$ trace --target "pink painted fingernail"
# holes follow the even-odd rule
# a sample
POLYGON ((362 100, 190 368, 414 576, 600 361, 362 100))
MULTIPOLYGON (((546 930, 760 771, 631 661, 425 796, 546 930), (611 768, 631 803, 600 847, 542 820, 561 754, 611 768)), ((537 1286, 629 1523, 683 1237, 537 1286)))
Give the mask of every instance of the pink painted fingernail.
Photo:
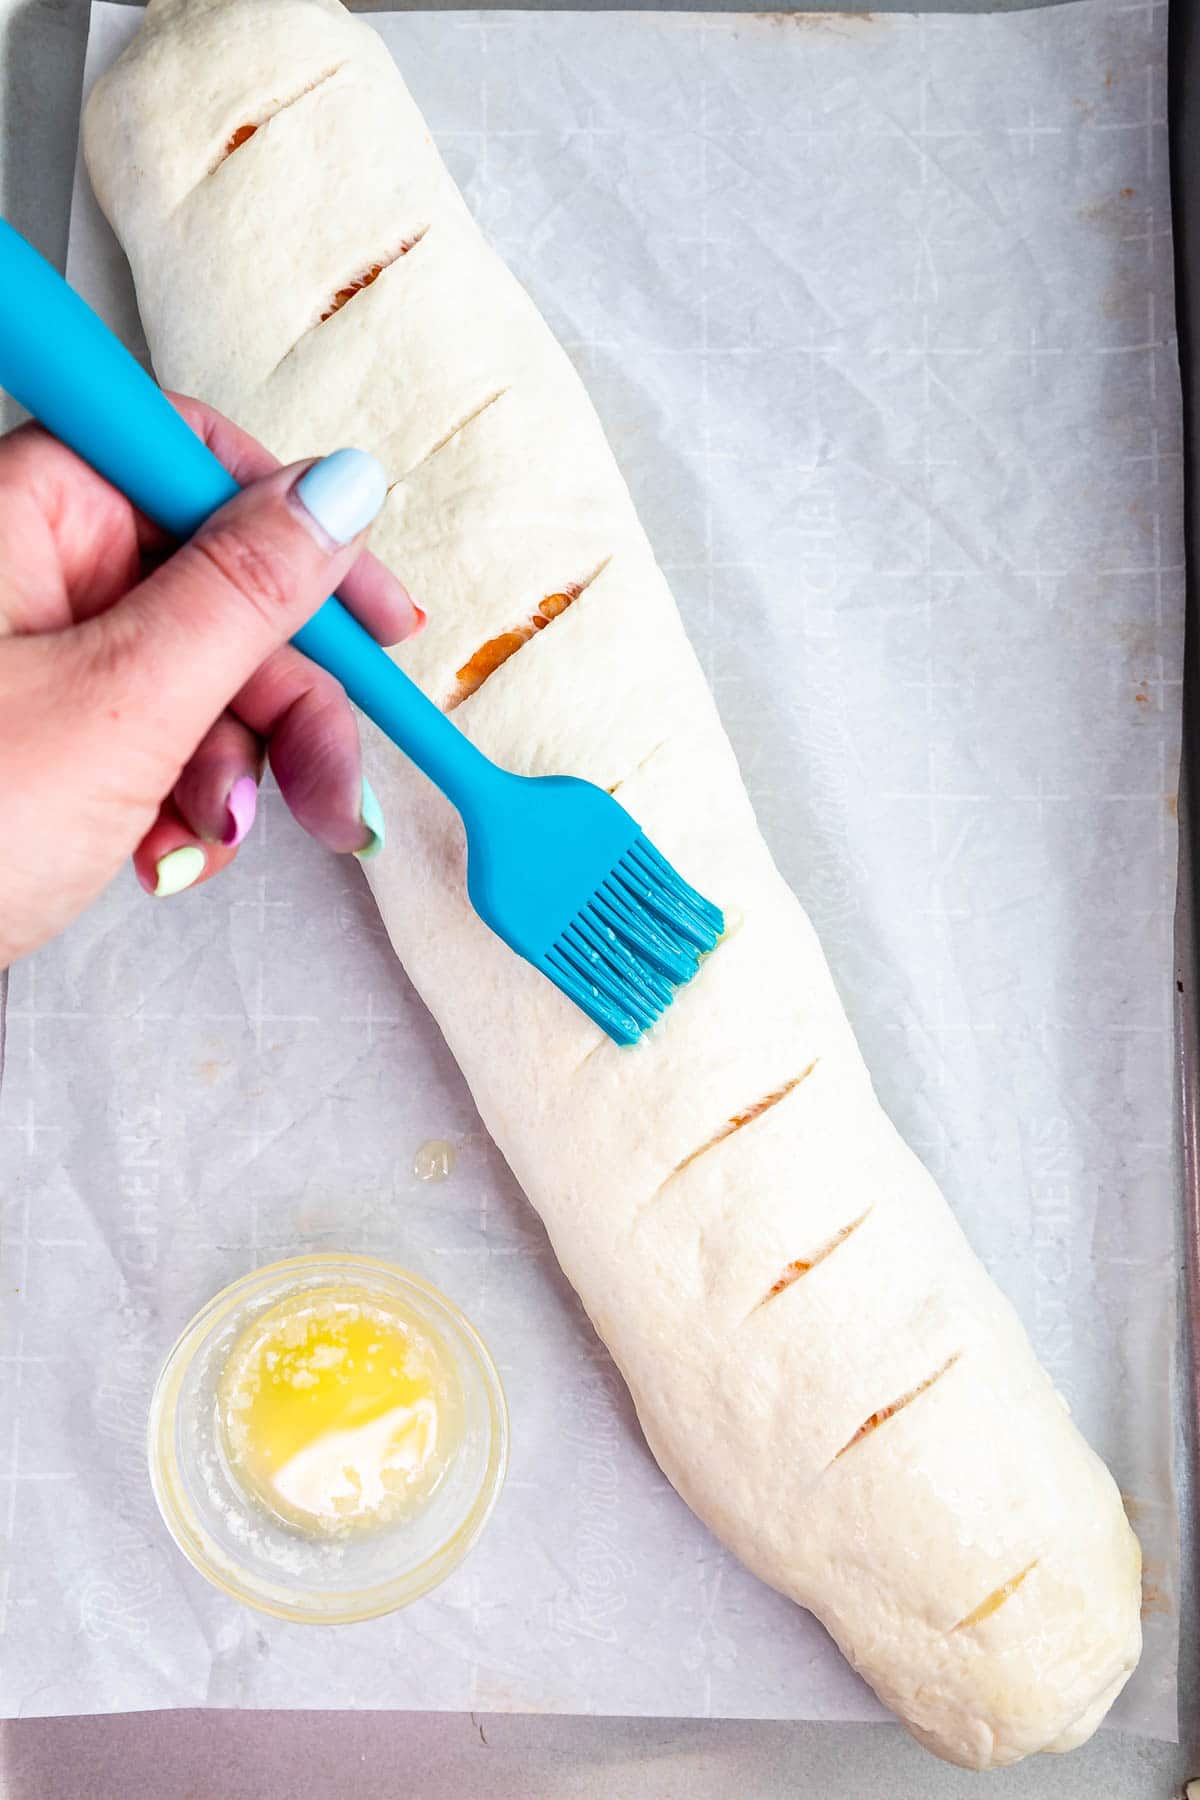
POLYGON ((256 816, 258 791, 256 781, 250 776, 243 776, 232 784, 226 803, 228 822, 221 840, 223 846, 232 848, 240 844, 249 832, 256 816))

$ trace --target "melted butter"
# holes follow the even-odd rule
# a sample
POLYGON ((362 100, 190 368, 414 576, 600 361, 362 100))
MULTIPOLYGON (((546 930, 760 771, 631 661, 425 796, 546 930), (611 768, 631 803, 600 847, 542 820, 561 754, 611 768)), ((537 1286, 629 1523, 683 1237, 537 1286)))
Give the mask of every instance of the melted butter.
POLYGON ((304 1530, 324 1533, 376 1528, 411 1516, 431 1494, 455 1454, 461 1434, 462 1391, 446 1348, 427 1326, 388 1304, 349 1288, 330 1287, 294 1294, 258 1316, 239 1338, 222 1372, 218 1394, 220 1422, 230 1469, 243 1489, 277 1516, 304 1530))
POLYGON ((446 1179, 453 1170, 456 1158, 453 1145, 446 1140, 429 1140, 421 1145, 415 1153, 413 1161, 413 1173, 420 1181, 433 1182, 446 1179))

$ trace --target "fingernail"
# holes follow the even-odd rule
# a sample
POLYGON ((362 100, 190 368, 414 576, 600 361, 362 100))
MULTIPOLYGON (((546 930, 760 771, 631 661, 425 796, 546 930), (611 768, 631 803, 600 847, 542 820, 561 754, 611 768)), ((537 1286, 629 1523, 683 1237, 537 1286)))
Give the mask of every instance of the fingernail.
POLYGON ((221 840, 223 846, 232 848, 240 844, 247 835, 255 819, 258 793, 257 782, 250 776, 243 776, 233 783, 226 800, 228 822, 221 840))
POLYGON ((170 897, 192 886, 204 871, 206 864, 204 852, 198 846, 182 846, 158 859, 156 866, 156 885, 154 889, 154 897, 170 897))
MULTIPOLYGON (((404 598, 409 610, 410 617, 394 640, 396 644, 407 642, 424 630, 427 624, 427 614, 412 598, 405 589, 401 588, 404 598)), ((388 638, 388 646, 394 641, 388 638)))
POLYGON ((303 516, 315 523, 323 537, 339 546, 346 544, 373 521, 382 506, 387 494, 387 478, 384 469, 375 457, 364 451, 349 448, 336 451, 315 464, 295 483, 292 493, 303 516))
POLYGON ((360 861, 370 860, 383 849, 386 839, 386 826, 380 803, 370 783, 364 775, 362 782, 362 795, 360 809, 360 818, 366 829, 372 834, 366 845, 354 853, 360 861))

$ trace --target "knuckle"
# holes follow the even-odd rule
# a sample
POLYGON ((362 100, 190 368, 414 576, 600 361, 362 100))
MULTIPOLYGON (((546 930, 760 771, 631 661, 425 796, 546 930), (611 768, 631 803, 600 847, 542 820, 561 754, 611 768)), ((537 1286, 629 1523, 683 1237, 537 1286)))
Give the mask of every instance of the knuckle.
POLYGON ((268 542, 256 541, 235 527, 217 526, 204 532, 194 540, 195 548, 215 569, 224 582, 233 587, 265 621, 274 627, 278 622, 278 615, 289 607, 296 588, 295 574, 282 550, 268 542))
POLYGON ((302 801, 310 801, 330 782, 335 780, 342 756, 345 697, 339 686, 324 671, 320 671, 292 708, 288 723, 288 734, 292 751, 292 784, 302 801))
POLYGON ((312 679, 303 696, 302 707, 309 726, 335 726, 344 705, 345 697, 343 688, 330 673, 321 667, 314 665, 312 679))
POLYGON ((58 682, 70 711, 88 733, 98 734, 101 742, 139 743, 146 756, 155 756, 165 770, 172 763, 169 706, 159 697, 170 691, 162 655, 146 615, 136 608, 116 607, 108 615, 87 621, 68 636, 58 666, 58 682))
POLYGON ((114 707, 121 705, 136 688, 145 665, 149 639, 145 617, 135 608, 115 607, 106 615, 87 621, 70 635, 69 654, 63 657, 63 669, 70 672, 64 677, 75 684, 78 697, 109 700, 114 707))
POLYGON ((71 672, 63 678, 75 682, 77 693, 89 713, 98 709, 112 717, 123 713, 148 689, 160 683, 161 661, 150 622, 142 610, 118 606, 107 614, 87 622, 72 633, 63 666, 71 672))
POLYGON ((87 768, 96 791, 145 802, 168 789, 179 771, 171 736, 171 718, 155 704, 159 690, 151 636, 142 618, 133 610, 117 607, 108 614, 88 620, 74 630, 48 640, 30 640, 46 650, 38 671, 47 695, 42 715, 55 718, 55 739, 74 772, 65 778, 77 782, 79 767, 87 768))

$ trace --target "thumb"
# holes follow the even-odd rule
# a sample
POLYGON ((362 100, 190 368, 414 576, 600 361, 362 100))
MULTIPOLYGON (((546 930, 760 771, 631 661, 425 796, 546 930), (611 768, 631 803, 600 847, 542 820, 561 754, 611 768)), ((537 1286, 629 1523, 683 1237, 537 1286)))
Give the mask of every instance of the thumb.
POLYGON ((207 520, 192 539, 114 606, 80 628, 111 692, 110 719, 118 708, 125 728, 151 737, 155 751, 181 764, 260 664, 310 618, 362 554, 363 536, 387 497, 387 479, 381 464, 366 452, 344 448, 317 462, 278 469, 251 484, 207 520))

